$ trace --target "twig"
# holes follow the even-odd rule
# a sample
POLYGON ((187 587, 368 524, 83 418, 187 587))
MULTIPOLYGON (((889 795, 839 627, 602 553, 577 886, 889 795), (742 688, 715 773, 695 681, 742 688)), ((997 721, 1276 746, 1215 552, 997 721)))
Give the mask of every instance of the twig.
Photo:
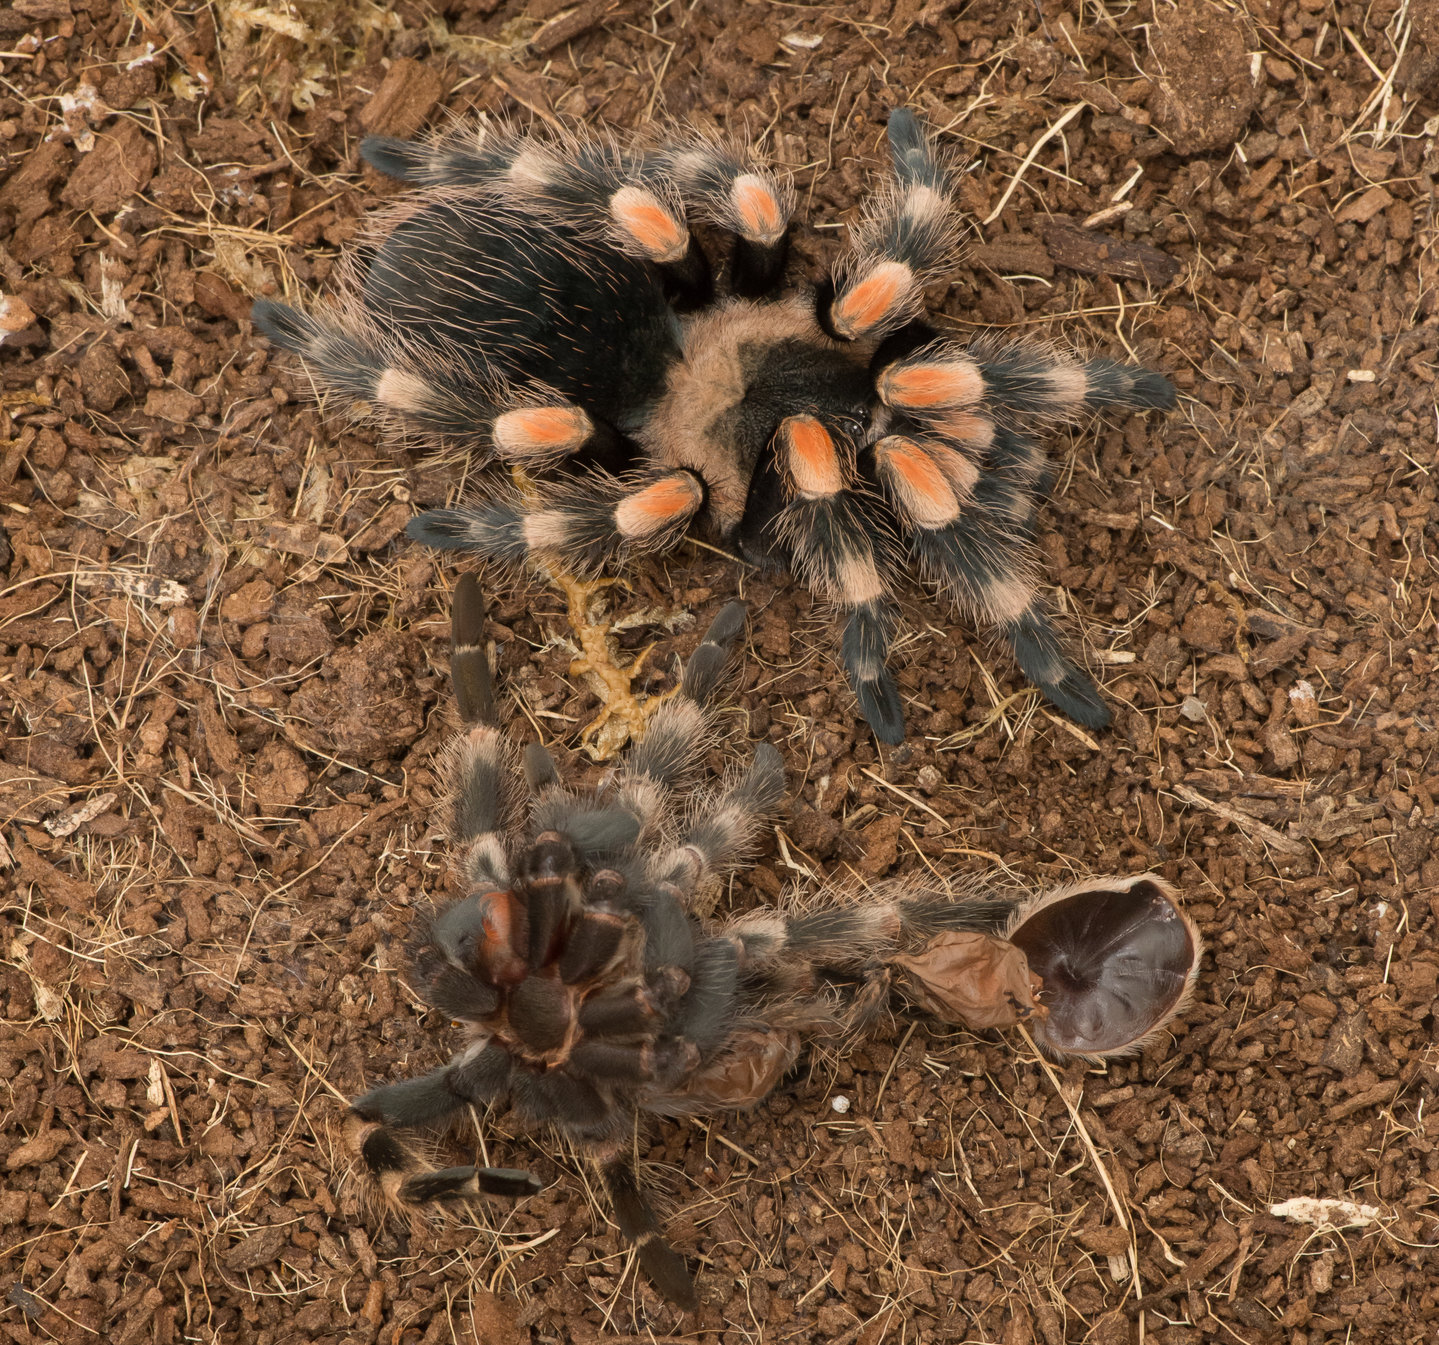
POLYGON ((866 767, 861 767, 861 773, 870 778, 883 787, 889 790, 909 803, 930 814, 943 824, 946 830, 950 830, 950 823, 935 809, 906 791, 894 785, 872 770, 866 767))
POLYGON ((1015 172, 995 208, 981 223, 986 226, 994 222, 1004 210, 1011 196, 1029 167, 1033 165, 1041 149, 1089 104, 1084 100, 1069 107, 1044 133, 1031 147, 1015 172))

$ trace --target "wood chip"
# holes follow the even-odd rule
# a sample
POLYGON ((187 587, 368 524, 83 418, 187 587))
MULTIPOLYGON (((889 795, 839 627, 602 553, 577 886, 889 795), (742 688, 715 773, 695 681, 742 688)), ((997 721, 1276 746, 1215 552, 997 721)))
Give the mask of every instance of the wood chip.
POLYGON ((47 819, 43 824, 46 831, 56 838, 62 838, 71 834, 85 823, 91 821, 105 812, 114 804, 117 796, 112 792, 107 792, 69 809, 55 817, 47 819))
POLYGON ((446 85, 442 74, 432 65, 406 58, 395 60, 377 90, 360 112, 360 122, 365 129, 373 134, 408 137, 418 131, 446 93, 446 85))
POLYGON ((350 559, 349 550, 343 538, 338 535, 322 532, 315 523, 269 523, 257 539, 259 545, 268 549, 296 555, 317 561, 322 564, 344 564, 350 559))
POLYGON ((174 581, 144 574, 131 570, 113 569, 109 570, 77 573, 74 577, 75 587, 120 593, 129 597, 151 602, 162 607, 180 606, 189 603, 189 594, 182 586, 174 581))
POLYGON ((1185 802, 1212 812, 1235 825, 1241 833, 1264 841, 1283 853, 1292 854, 1308 854, 1308 847, 1302 842, 1294 840, 1266 824, 1255 819, 1233 807, 1207 798, 1193 789, 1181 784, 1173 786, 1174 794, 1185 802))
POLYGON ((617 0, 587 0, 587 2, 551 20, 542 27, 529 42, 529 50, 538 55, 546 55, 598 26, 618 7, 617 0))
POLYGON ((1061 220, 1054 220, 1043 225, 1043 238, 1049 256, 1056 265, 1086 274, 1145 280, 1155 286, 1167 286, 1183 269, 1181 264, 1167 254, 1146 244, 1123 241, 1061 220))

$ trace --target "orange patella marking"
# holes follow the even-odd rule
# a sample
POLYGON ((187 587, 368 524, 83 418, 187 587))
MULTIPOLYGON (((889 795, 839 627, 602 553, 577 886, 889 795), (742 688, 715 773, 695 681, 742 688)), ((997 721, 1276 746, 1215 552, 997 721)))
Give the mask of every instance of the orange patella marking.
POLYGON ((703 498, 696 479, 686 473, 666 478, 644 488, 620 502, 615 511, 616 526, 624 536, 642 536, 657 531, 693 513, 703 498))
POLYGON ((732 199, 746 236, 763 241, 770 241, 783 231, 785 221, 775 196, 761 178, 753 174, 745 174, 735 180, 732 190, 732 199))
POLYGON ((687 250, 689 238, 687 230, 653 194, 640 188, 626 187, 615 192, 610 201, 611 212, 620 226, 634 238, 647 255, 659 262, 672 262, 680 259, 687 250))
POLYGON ((502 447, 515 451, 564 450, 579 447, 589 436, 591 427, 588 415, 578 408, 552 406, 520 409, 504 413, 496 420, 494 437, 502 447))
POLYGON ((827 429, 816 419, 807 415, 787 419, 782 430, 788 451, 789 469, 797 488, 806 495, 832 495, 844 488, 844 476, 833 439, 827 429))
POLYGON ((959 505, 954 490, 942 470, 924 449, 912 441, 893 435, 876 446, 876 453, 885 467, 892 473, 893 483, 906 511, 917 525, 924 527, 939 527, 951 521, 959 514, 959 505))
POLYGON ((908 299, 913 283, 913 275, 909 267, 897 262, 886 262, 878 265, 861 281, 846 291, 834 308, 833 315, 835 329, 845 336, 855 336, 877 325, 898 305, 908 299))
POLYGON ((984 388, 978 367, 968 362, 935 362, 902 366, 889 371, 882 377, 880 392, 888 405, 921 409, 956 407, 972 404, 980 400, 984 388))

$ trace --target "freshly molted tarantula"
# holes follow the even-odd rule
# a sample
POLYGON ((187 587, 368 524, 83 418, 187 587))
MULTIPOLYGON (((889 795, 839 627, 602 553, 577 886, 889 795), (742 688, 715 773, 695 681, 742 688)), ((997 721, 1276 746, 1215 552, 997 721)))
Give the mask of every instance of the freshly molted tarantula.
POLYGON ((895 179, 872 204, 835 269, 820 285, 799 284, 785 264, 794 191, 786 178, 719 143, 692 136, 651 149, 622 149, 595 139, 480 126, 417 143, 369 137, 360 152, 373 167, 420 189, 380 216, 377 237, 351 270, 337 307, 308 313, 274 302, 256 302, 254 321, 273 342, 304 357, 321 382, 421 430, 523 469, 526 488, 413 519, 409 535, 428 544, 515 562, 533 557, 591 570, 618 554, 665 550, 699 523, 756 564, 787 565, 846 616, 840 654, 863 715, 883 743, 905 737, 899 690, 884 664, 898 612, 890 590, 906 558, 978 622, 1002 634, 1025 673, 1052 703, 1085 726, 1101 727, 1111 718, 1093 681, 1068 654, 1038 584, 1035 521, 1052 476, 1035 429, 1093 407, 1169 408, 1175 391, 1160 373, 996 337, 956 343, 925 321, 924 286, 949 274, 960 252, 953 172, 909 110, 895 110, 887 126, 895 179), (721 286, 689 220, 732 237, 721 286))
POLYGON ((981 881, 958 898, 907 882, 890 883, 860 902, 822 892, 804 913, 761 909, 715 925, 690 910, 695 891, 740 865, 785 793, 780 754, 761 742, 744 769, 679 812, 676 795, 694 782, 712 737, 709 704, 745 624, 742 604, 725 607, 684 669, 678 690, 653 713, 646 736, 595 793, 566 790, 548 753, 536 743, 517 753, 498 727, 482 633, 483 607, 472 575, 456 586, 452 674, 464 727, 450 752, 456 868, 468 894, 441 909, 414 944, 411 983, 422 998, 464 1028, 467 1041, 448 1064, 421 1078, 379 1087, 352 1103, 350 1141, 385 1195, 401 1205, 485 1193, 521 1195, 539 1188, 527 1172, 483 1167, 426 1168, 393 1129, 443 1121, 470 1106, 509 1104, 527 1127, 554 1126, 594 1163, 622 1233, 634 1242, 643 1271, 664 1296, 687 1310, 698 1303, 690 1271, 660 1231, 633 1164, 640 1113, 700 1114, 755 1105, 773 1090, 811 1039, 842 1045, 881 1013, 893 991, 947 1020, 988 1027, 1023 1020, 1047 1049, 1103 1055, 1129 1051, 1178 1011, 1198 966, 1200 940, 1161 879, 1150 876, 1092 880, 1020 903, 981 881))

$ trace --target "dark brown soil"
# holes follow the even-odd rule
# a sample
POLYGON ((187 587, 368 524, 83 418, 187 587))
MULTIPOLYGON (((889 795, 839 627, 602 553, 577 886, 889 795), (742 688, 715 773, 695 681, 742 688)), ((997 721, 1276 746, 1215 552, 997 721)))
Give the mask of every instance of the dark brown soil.
MULTIPOLYGON (((1439 1159, 1434 1112, 1439 957, 1436 351, 1439 16, 1434 0, 1104 7, 1071 1, 840 5, 479 0, 386 6, 318 0, 176 9, 92 0, 17 0, 0 11, 0 375, 0 683, 4 1021, 0 1044, 0 1334, 13 1341, 500 1342, 611 1338, 855 1342, 1389 1342, 1439 1339, 1439 1159), (1008 664, 915 590, 898 664, 915 736, 902 751, 876 751, 835 671, 831 623, 803 591, 750 578, 698 547, 641 570, 613 609, 708 617, 738 591, 756 608, 744 708, 791 765, 794 808, 732 899, 743 907, 807 876, 1003 867, 1028 881, 1156 868, 1180 886, 1209 943, 1197 1000, 1174 1033, 1131 1062, 1047 1073, 1017 1035, 945 1033, 921 1020, 811 1071, 749 1115, 656 1126, 647 1156, 668 1197, 670 1235, 700 1271, 702 1311, 683 1321, 644 1288, 573 1158, 490 1129, 490 1160, 532 1167, 551 1183, 541 1196, 439 1228, 386 1224, 360 1198, 339 1142, 344 1097, 444 1059, 447 1025, 420 1010, 397 973, 406 929, 445 878, 432 824, 450 570, 402 539, 407 516, 450 493, 457 471, 313 409, 303 374, 275 360, 248 320, 249 296, 317 288, 384 184, 356 161, 362 133, 402 134, 471 107, 632 130, 664 112, 770 138, 815 225, 853 219, 891 106, 907 100, 971 154, 972 254, 941 306, 953 321, 1058 337, 1164 368, 1183 390, 1182 411, 1059 439, 1063 473, 1043 545, 1095 648, 1117 724, 1093 739, 1041 711, 1008 664), (1369 1207, 1319 1225, 1273 1207, 1300 1196, 1369 1207), (987 226, 1031 145, 1078 103, 987 226)), ((503 589, 492 617, 504 682, 563 748, 598 711, 593 693, 569 679, 563 602, 551 593, 503 589)), ((694 626, 629 630, 627 648, 659 638, 657 689, 694 626)))

